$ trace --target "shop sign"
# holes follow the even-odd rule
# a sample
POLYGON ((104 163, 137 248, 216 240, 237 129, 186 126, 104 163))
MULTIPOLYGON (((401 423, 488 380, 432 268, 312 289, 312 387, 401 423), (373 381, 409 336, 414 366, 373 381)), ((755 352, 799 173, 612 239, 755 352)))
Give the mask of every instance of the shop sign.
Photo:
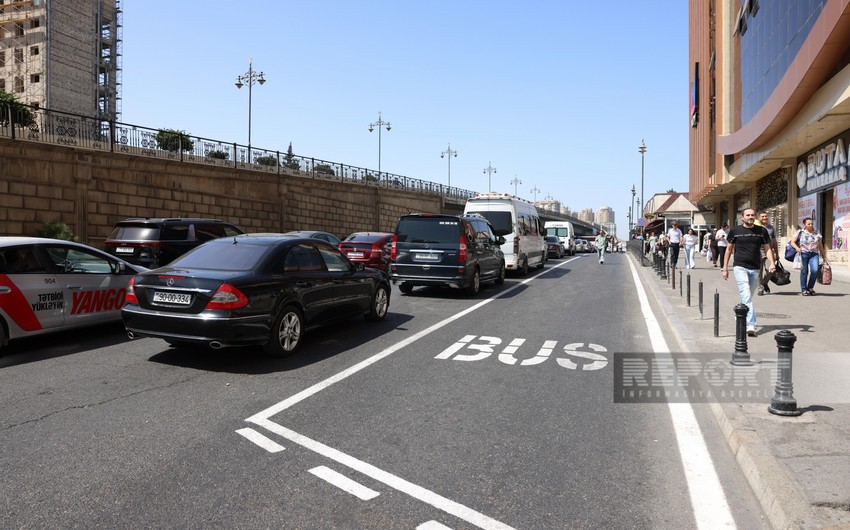
POLYGON ((848 181, 848 161, 846 148, 847 142, 844 137, 839 137, 799 159, 797 170, 797 183, 801 195, 810 194, 848 181))

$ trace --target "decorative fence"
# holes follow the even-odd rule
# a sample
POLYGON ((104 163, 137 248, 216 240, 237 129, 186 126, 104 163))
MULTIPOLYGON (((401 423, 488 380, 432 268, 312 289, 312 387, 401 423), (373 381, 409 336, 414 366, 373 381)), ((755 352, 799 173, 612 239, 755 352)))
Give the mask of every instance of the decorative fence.
POLYGON ((300 155, 288 155, 284 152, 231 143, 190 135, 176 131, 150 128, 46 109, 36 108, 17 103, 0 107, 0 137, 74 147, 99 151, 122 153, 202 164, 230 167, 280 174, 284 173, 343 182, 356 182, 367 185, 407 190, 463 199, 473 196, 475 192, 428 181, 300 155))

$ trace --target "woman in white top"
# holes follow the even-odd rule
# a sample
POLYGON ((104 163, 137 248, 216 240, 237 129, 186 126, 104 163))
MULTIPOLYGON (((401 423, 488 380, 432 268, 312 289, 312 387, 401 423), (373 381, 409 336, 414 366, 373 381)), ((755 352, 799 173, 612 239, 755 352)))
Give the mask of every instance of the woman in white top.
POLYGON ((695 268, 695 259, 694 261, 695 250, 698 240, 692 228, 689 228, 683 239, 685 251, 685 269, 695 268))

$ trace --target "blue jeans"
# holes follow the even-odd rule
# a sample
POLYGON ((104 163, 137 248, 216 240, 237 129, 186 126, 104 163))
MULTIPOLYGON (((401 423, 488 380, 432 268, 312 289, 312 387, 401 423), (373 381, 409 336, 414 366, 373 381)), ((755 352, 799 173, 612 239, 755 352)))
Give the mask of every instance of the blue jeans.
POLYGON ((802 292, 813 289, 815 285, 818 275, 818 271, 820 263, 819 252, 801 252, 802 262, 802 267, 800 275, 800 283, 802 292))
POLYGON ((753 303, 753 294, 756 290, 759 278, 759 269, 748 269, 743 267, 735 266, 733 269, 733 274, 737 283, 740 299, 740 303, 746 305, 749 309, 746 322, 747 328, 754 328, 757 324, 755 310, 753 303))

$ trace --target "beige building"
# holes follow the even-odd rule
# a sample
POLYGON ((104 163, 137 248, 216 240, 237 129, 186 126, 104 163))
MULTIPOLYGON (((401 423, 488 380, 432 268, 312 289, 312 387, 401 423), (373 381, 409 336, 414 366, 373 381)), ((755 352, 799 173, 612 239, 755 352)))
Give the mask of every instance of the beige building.
POLYGON ((577 218, 580 220, 591 224, 595 222, 594 211, 590 208, 584 208, 578 213, 577 218))
POLYGON ((0 0, 0 89, 13 94, 24 104, 82 115, 115 120, 120 114, 120 80, 121 12, 118 0, 0 0))
POLYGON ((602 225, 615 223, 615 215, 613 209, 607 206, 606 206, 599 209, 596 213, 595 217, 597 223, 602 225))

